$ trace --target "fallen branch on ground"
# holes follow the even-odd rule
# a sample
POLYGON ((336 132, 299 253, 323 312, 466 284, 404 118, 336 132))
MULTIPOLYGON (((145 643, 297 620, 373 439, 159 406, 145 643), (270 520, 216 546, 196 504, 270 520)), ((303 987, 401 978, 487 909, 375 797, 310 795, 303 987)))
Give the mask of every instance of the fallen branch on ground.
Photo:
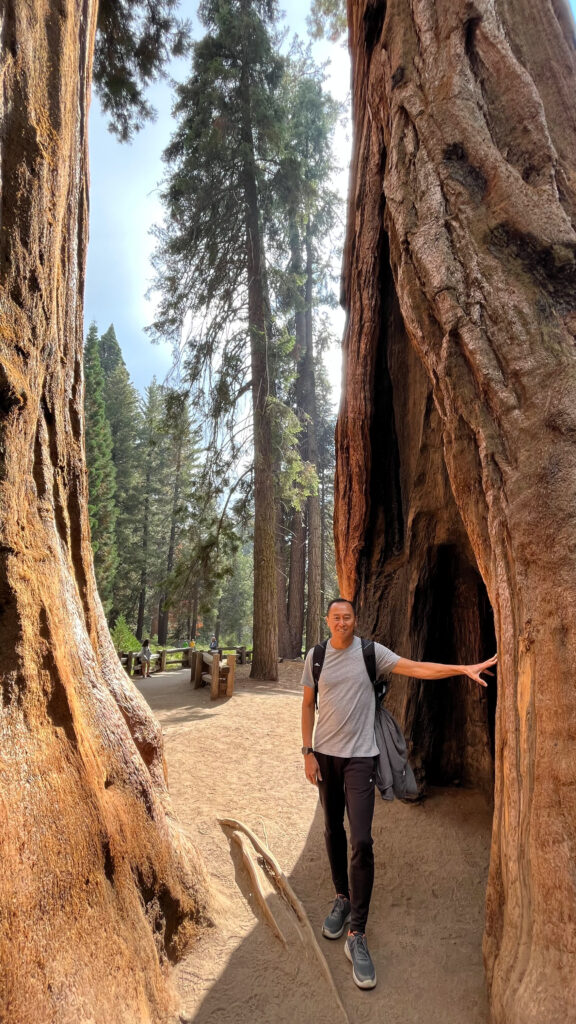
POLYGON ((243 835, 236 831, 232 832, 232 838, 240 847, 242 853, 243 861, 252 882, 255 895, 274 933, 281 941, 286 946, 287 945, 285 937, 279 927, 273 914, 267 903, 258 875, 259 871, 258 865, 243 835))
POLYGON ((257 851, 271 869, 272 876, 282 894, 294 912, 304 931, 303 940, 307 940, 317 958, 346 1024, 350 1024, 348 1016, 340 998, 328 965, 318 943, 308 916, 301 902, 292 888, 278 862, 268 847, 264 845, 251 829, 238 820, 229 818, 218 818, 218 824, 242 832, 248 837, 257 851))

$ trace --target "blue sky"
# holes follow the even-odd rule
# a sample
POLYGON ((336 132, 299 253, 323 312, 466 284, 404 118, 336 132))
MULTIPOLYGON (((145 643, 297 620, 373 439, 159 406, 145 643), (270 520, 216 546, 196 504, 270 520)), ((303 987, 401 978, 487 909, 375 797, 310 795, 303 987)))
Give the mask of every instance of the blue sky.
MULTIPOLYGON (((101 333, 113 322, 131 378, 142 394, 154 375, 162 381, 171 367, 171 353, 167 345, 152 345, 143 329, 153 317, 153 306, 145 298, 151 279, 150 257, 153 247, 150 229, 163 218, 158 196, 158 186, 163 174, 161 155, 171 136, 171 90, 166 82, 151 89, 150 97, 159 117, 138 134, 131 145, 120 145, 108 131, 96 95, 92 102, 90 136, 90 232, 85 299, 85 331, 94 319, 101 333)), ((329 54, 334 62, 329 87, 339 100, 344 99, 348 88, 349 72, 347 56, 343 48, 323 43, 317 47, 317 60, 325 60, 329 54)), ((285 20, 291 33, 306 35, 305 20, 309 7, 309 0, 290 0, 290 18, 285 20)), ((188 61, 180 61, 173 67, 173 76, 181 80, 187 76, 188 61)), ((342 135, 339 144, 338 160, 342 164, 348 164, 347 144, 342 135)), ((339 380, 339 356, 335 352, 330 360, 335 388, 339 380)), ((192 17, 197 5, 191 0, 182 0, 181 9, 185 16, 192 17)), ((336 329, 342 329, 343 315, 336 322, 336 329)), ((569 1, 576 18, 576 0, 569 1)))

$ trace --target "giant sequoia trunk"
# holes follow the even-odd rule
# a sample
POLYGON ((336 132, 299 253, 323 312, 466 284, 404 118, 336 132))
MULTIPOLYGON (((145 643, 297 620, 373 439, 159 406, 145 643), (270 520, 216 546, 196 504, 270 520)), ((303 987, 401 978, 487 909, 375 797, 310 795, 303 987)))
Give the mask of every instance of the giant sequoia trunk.
POLYGON ((336 544, 342 593, 360 598, 362 626, 409 656, 462 661, 489 655, 494 629, 499 649, 498 696, 493 734, 494 702, 461 683, 397 687, 396 703, 411 733, 422 770, 432 779, 462 778, 488 784, 494 755, 495 809, 484 949, 494 1024, 565 1024, 576 1015, 576 771, 573 753, 576 707, 573 667, 576 659, 576 208, 575 53, 569 18, 562 1, 470 0, 351 0, 349 8, 355 135, 344 288, 349 317, 346 335, 346 392, 337 430, 336 544))
POLYGON ((89 536, 83 430, 82 301, 87 224, 87 114, 96 3, 64 0, 57 5, 39 0, 35 4, 7 3, 3 10, 0 60, 3 76, 0 149, 3 200, 0 243, 0 633, 2 705, 0 720, 1 835, 0 884, 0 1019, 19 1024, 24 1022, 155 1021, 166 1015, 165 964, 182 950, 202 916, 204 877, 172 817, 166 786, 160 730, 122 669, 113 648, 95 586, 89 536))

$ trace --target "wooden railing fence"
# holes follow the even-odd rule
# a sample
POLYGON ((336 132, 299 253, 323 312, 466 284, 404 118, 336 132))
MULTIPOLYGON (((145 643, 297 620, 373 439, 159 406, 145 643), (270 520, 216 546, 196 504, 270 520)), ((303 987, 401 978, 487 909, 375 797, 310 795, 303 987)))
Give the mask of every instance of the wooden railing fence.
MULTIPOLYGON (((213 655, 213 652, 188 647, 168 649, 152 653, 150 671, 164 671, 168 668, 181 668, 192 667, 195 662, 195 655, 199 653, 213 655)), ((219 648, 217 652, 220 659, 234 657, 234 662, 242 665, 250 663, 253 651, 245 646, 233 647, 219 648)), ((140 673, 140 667, 138 661, 139 650, 130 652, 119 652, 119 658, 128 675, 140 673)))

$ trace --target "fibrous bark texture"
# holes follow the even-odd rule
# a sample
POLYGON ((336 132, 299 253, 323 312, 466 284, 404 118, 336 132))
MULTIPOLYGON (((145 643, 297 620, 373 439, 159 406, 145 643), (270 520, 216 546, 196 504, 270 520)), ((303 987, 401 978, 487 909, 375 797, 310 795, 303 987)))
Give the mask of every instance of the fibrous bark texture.
POLYGON ((336 537, 341 591, 361 602, 361 626, 408 656, 462 662, 490 655, 494 633, 499 650, 498 695, 474 692, 462 682, 397 687, 395 700, 413 740, 417 760, 428 777, 490 783, 493 753, 495 809, 484 950, 494 1024, 557 1024, 576 1019, 576 771, 572 748, 576 725, 576 691, 572 679, 576 650, 576 189, 575 46, 569 14, 560 0, 534 5, 523 0, 350 0, 349 11, 355 137, 345 262, 346 390, 337 430, 336 537))
POLYGON ((87 225, 87 172, 86 127, 96 6, 91 0, 4 4, 0 13, 0 121, 0 181, 2 192, 0 253, 0 668, 2 703, 0 709, 0 964, 0 1018, 15 1024, 92 1021, 134 1024, 164 1018, 169 1004, 164 968, 182 951, 205 916, 204 876, 199 862, 171 814, 164 769, 160 729, 122 669, 111 642, 95 586, 89 536, 83 430, 82 303, 87 225))

